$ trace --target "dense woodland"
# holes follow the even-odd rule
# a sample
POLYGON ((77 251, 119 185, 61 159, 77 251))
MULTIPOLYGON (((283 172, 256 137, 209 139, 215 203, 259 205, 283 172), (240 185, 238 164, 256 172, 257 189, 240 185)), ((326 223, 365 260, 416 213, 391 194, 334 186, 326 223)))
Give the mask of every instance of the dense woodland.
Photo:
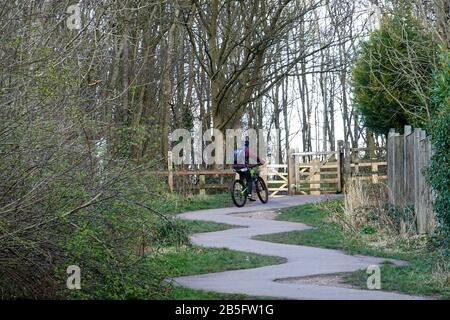
MULTIPOLYGON (((223 0, 125 0, 79 0, 80 18, 79 22, 71 1, 2 1, 0 11, 0 297, 59 297, 65 266, 82 258, 84 271, 95 281, 87 296, 100 298, 159 297, 164 294, 158 289, 163 275, 158 274, 154 261, 142 258, 144 249, 129 253, 129 246, 149 247, 164 243, 177 245, 188 240, 175 222, 161 214, 155 204, 165 196, 165 185, 151 172, 165 167, 167 154, 171 147, 170 134, 176 128, 233 128, 278 129, 281 135, 267 137, 280 148, 280 161, 285 161, 285 151, 292 145, 304 151, 336 150, 336 140, 341 138, 353 146, 383 144, 387 128, 417 121, 421 126, 433 117, 432 97, 425 88, 431 87, 432 71, 439 67, 450 42, 448 1, 444 0, 387 1, 369 0, 273 0, 247 1, 223 0), (368 52, 362 45, 394 12, 400 34, 410 19, 420 35, 399 43, 398 50, 385 50, 368 56, 380 64, 383 57, 406 74, 402 81, 413 94, 402 102, 401 88, 394 84, 381 99, 361 89, 366 65, 354 61, 368 52), (392 115, 396 121, 381 124, 373 114, 392 115), (145 288, 132 286, 143 280, 153 279, 145 288), (135 277, 124 277, 128 273, 139 274, 135 277)), ((363 87, 379 92, 381 87, 367 84, 363 87)))

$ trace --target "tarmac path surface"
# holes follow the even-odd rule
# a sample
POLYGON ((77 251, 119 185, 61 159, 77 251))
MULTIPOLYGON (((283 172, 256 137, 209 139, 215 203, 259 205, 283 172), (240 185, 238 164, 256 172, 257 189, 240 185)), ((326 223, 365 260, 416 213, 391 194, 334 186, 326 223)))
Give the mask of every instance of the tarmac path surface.
POLYGON ((268 199, 269 203, 264 205, 259 202, 249 204, 243 208, 227 208, 206 210, 184 213, 179 215, 181 219, 211 221, 240 227, 217 232, 201 233, 192 235, 191 239, 194 244, 206 247, 223 248, 265 255, 282 257, 288 260, 282 264, 251 269, 230 271, 208 274, 180 277, 173 279, 179 285, 193 289, 226 293, 238 293, 253 296, 264 296, 284 299, 357 300, 388 300, 425 299, 421 297, 377 290, 361 290, 314 279, 329 275, 355 271, 387 261, 397 264, 404 264, 404 262, 396 260, 358 255, 348 255, 341 251, 320 248, 274 243, 252 239, 254 236, 268 234, 311 229, 306 224, 289 222, 261 218, 278 209, 316 202, 331 198, 329 196, 293 196, 268 199))

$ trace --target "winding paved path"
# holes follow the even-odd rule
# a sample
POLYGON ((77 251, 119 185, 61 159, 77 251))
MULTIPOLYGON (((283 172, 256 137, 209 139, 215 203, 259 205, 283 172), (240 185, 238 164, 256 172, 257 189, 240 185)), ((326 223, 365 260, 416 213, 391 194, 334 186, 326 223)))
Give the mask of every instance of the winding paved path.
MULTIPOLYGON (((354 271, 378 264, 389 259, 370 257, 358 255, 348 255, 340 251, 302 246, 279 244, 255 240, 251 238, 258 235, 309 229, 307 225, 299 223, 239 217, 232 214, 264 211, 289 207, 324 200, 325 196, 296 196, 270 199, 268 205, 263 205, 258 202, 242 208, 227 208, 190 212, 179 215, 182 219, 211 221, 245 227, 215 232, 195 234, 191 238, 192 242, 198 245, 207 247, 226 248, 265 255, 277 256, 286 258, 287 262, 283 264, 244 270, 229 271, 217 273, 182 277, 174 279, 180 285, 194 289, 228 293, 239 293, 254 296, 263 296, 292 299, 418 299, 422 298, 402 294, 372 290, 359 290, 350 288, 311 284, 290 283, 275 281, 281 279, 305 277, 315 275, 354 271)), ((401 261, 389 260, 400 265, 401 261)))

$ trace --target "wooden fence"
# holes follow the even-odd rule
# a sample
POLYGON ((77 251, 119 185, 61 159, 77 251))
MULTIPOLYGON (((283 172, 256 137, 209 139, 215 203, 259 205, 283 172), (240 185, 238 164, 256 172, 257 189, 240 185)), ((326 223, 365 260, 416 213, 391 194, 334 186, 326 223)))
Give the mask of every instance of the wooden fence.
POLYGON ((382 148, 368 149, 370 148, 351 148, 342 141, 338 141, 338 150, 334 151, 320 152, 300 152, 291 149, 288 168, 290 185, 289 194, 317 194, 338 193, 342 192, 346 181, 350 179, 358 177, 359 179, 371 181, 377 183, 387 180, 387 173, 386 150, 382 148))
POLYGON ((435 221, 433 213, 432 204, 433 197, 431 189, 427 183, 425 177, 425 170, 428 166, 430 162, 432 154, 432 146, 431 141, 427 136, 425 131, 421 129, 412 130, 412 126, 406 126, 403 136, 391 129, 388 139, 388 175, 389 195, 390 203, 399 207, 414 207, 414 212, 418 234, 431 233, 435 227, 435 221))
POLYGON ((173 165, 172 156, 172 152, 169 151, 168 156, 168 171, 161 171, 156 173, 167 177, 167 180, 169 192, 181 192, 184 186, 174 180, 177 178, 189 178, 187 189, 192 192, 198 192, 199 195, 205 195, 207 190, 214 190, 223 191, 228 189, 231 178, 235 176, 235 172, 230 169, 221 169, 213 170, 209 169, 199 170, 193 170, 186 168, 179 170, 173 165), (213 180, 212 183, 208 180, 213 180))
MULTIPOLYGON (((176 179, 186 177, 190 180, 189 186, 186 188, 193 192, 198 192, 199 195, 205 195, 207 191, 224 191, 228 189, 230 185, 230 181, 239 176, 231 169, 210 169, 200 170, 196 169, 192 170, 184 169, 179 170, 172 164, 172 153, 169 151, 168 158, 168 171, 161 171, 156 173, 167 177, 167 180, 169 192, 180 192, 183 187, 182 183, 177 183, 176 179)), ((288 189, 288 180, 287 165, 268 164, 261 167, 260 171, 260 175, 266 182, 271 196, 276 196, 282 194, 287 193, 288 189)))
MULTIPOLYGON (((382 148, 377 149, 359 148, 352 148, 345 146, 343 141, 338 141, 338 150, 322 152, 300 152, 291 148, 288 158, 288 164, 268 164, 260 168, 260 174, 267 184, 271 196, 302 194, 320 194, 341 193, 345 182, 353 177, 357 177, 364 180, 370 180, 376 183, 387 180, 386 150, 382 148)), ((225 191, 229 186, 229 182, 235 175, 232 169, 209 170, 195 170, 172 166, 172 155, 169 151, 168 160, 168 170, 157 174, 167 176, 169 191, 182 191, 187 188, 189 192, 197 192, 201 195, 205 195, 207 190, 214 191, 220 190, 225 191)))

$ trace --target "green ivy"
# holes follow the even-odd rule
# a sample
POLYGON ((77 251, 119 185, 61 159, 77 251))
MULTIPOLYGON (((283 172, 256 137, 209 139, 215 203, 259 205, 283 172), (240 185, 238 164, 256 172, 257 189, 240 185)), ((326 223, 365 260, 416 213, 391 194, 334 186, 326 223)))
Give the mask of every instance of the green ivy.
POLYGON ((447 52, 442 55, 440 69, 433 77, 432 100, 437 112, 430 124, 428 130, 432 139, 434 149, 434 153, 428 175, 428 179, 436 195, 434 203, 434 210, 440 223, 440 229, 446 240, 447 247, 450 247, 450 54, 447 52))

